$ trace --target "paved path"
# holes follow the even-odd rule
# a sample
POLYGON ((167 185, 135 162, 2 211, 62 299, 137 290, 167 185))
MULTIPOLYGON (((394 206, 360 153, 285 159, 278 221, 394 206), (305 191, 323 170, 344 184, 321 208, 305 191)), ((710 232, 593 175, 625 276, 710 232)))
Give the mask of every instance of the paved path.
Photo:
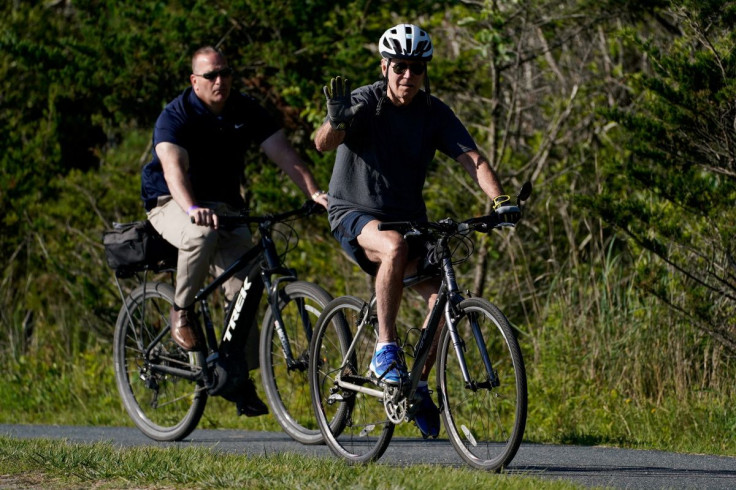
MULTIPOLYGON (((532 475, 543 478, 566 480, 583 486, 604 486, 616 488, 736 489, 736 458, 599 447, 523 444, 509 469, 511 473, 532 475)), ((0 434, 18 438, 39 438, 64 439, 73 442, 94 442, 103 441, 122 446, 156 445, 161 446, 198 445, 232 453, 262 455, 288 452, 328 458, 333 457, 326 446, 305 446, 293 441, 283 433, 234 430, 195 430, 189 438, 179 443, 161 443, 150 440, 135 428, 14 425, 0 425, 0 434)), ((465 466, 446 439, 424 441, 419 439, 397 437, 393 439, 379 463, 405 465, 423 463, 461 467, 465 466)))

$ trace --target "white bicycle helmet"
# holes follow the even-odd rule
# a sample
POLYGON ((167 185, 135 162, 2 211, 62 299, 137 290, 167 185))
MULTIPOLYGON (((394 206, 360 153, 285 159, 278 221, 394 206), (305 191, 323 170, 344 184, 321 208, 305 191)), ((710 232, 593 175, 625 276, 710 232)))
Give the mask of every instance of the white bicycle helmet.
POLYGON ((433 46, 429 35, 423 30, 416 25, 408 24, 399 24, 385 31, 379 41, 378 50, 382 57, 389 59, 416 60, 427 62, 431 60, 433 55, 433 46))

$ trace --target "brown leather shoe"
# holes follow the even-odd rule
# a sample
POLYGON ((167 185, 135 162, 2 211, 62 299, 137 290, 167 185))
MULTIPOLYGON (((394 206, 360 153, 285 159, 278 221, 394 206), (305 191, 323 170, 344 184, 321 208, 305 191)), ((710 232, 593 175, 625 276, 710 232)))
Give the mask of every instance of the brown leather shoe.
POLYGON ((196 316, 191 308, 175 310, 172 306, 170 311, 171 335, 173 339, 179 346, 188 351, 197 350, 204 346, 201 331, 197 322, 196 316))

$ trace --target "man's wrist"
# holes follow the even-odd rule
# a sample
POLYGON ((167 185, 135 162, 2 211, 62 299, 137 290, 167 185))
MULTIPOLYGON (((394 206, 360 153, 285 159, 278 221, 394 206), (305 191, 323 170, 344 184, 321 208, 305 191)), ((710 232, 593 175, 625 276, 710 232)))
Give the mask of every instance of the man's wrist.
POLYGON ((187 214, 190 215, 191 215, 191 212, 197 209, 201 209, 200 208, 199 206, 195 204, 196 205, 191 205, 187 210, 187 214))

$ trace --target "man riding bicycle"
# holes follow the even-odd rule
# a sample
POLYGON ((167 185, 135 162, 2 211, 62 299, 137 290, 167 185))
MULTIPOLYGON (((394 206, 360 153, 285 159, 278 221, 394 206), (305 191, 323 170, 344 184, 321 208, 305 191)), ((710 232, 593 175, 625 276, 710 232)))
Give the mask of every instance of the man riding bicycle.
MULTIPOLYGON (((433 54, 433 44, 427 32, 415 25, 399 24, 387 30, 380 38, 378 48, 381 58, 382 80, 350 92, 349 81, 337 76, 324 89, 327 101, 328 116, 315 135, 315 145, 319 151, 337 150, 335 165, 329 186, 328 216, 333 234, 343 248, 363 270, 375 277, 379 338, 370 367, 372 374, 386 383, 398 384, 409 375, 397 342, 396 321, 403 291, 402 277, 416 271, 418 259, 424 248, 408 243, 397 231, 378 231, 380 222, 409 220, 426 222, 427 218, 422 192, 428 168, 438 150, 458 161, 497 207, 508 200, 496 174, 482 155, 467 130, 448 106, 430 93, 427 69, 433 54)), ((421 398, 414 420, 424 436, 438 437, 439 431, 439 412, 429 392, 427 381, 436 351, 437 335, 431 353, 420 380, 417 393, 421 398)), ((430 312, 440 283, 436 280, 418 284, 415 288, 427 302, 430 312)))
MULTIPOLYGON (((142 195, 150 223, 169 242, 179 249, 176 278, 175 304, 170 313, 171 337, 185 350, 194 350, 203 347, 203 335, 194 313, 194 297, 204 283, 211 268, 217 276, 252 246, 251 235, 246 225, 227 230, 218 227, 218 214, 236 213, 245 206, 240 190, 244 169, 245 154, 256 143, 304 192, 322 205, 327 206, 326 197, 274 119, 250 96, 231 90, 233 73, 223 53, 208 45, 196 51, 192 58, 191 86, 165 107, 157 120, 153 135, 152 159, 142 170, 142 195)), ((268 413, 267 407, 257 396, 252 381, 248 378, 237 395, 238 413, 253 416, 268 413)), ((226 299, 230 302, 240 289, 244 278, 243 271, 223 284, 226 299)), ((244 358, 244 352, 236 354, 244 358)))

